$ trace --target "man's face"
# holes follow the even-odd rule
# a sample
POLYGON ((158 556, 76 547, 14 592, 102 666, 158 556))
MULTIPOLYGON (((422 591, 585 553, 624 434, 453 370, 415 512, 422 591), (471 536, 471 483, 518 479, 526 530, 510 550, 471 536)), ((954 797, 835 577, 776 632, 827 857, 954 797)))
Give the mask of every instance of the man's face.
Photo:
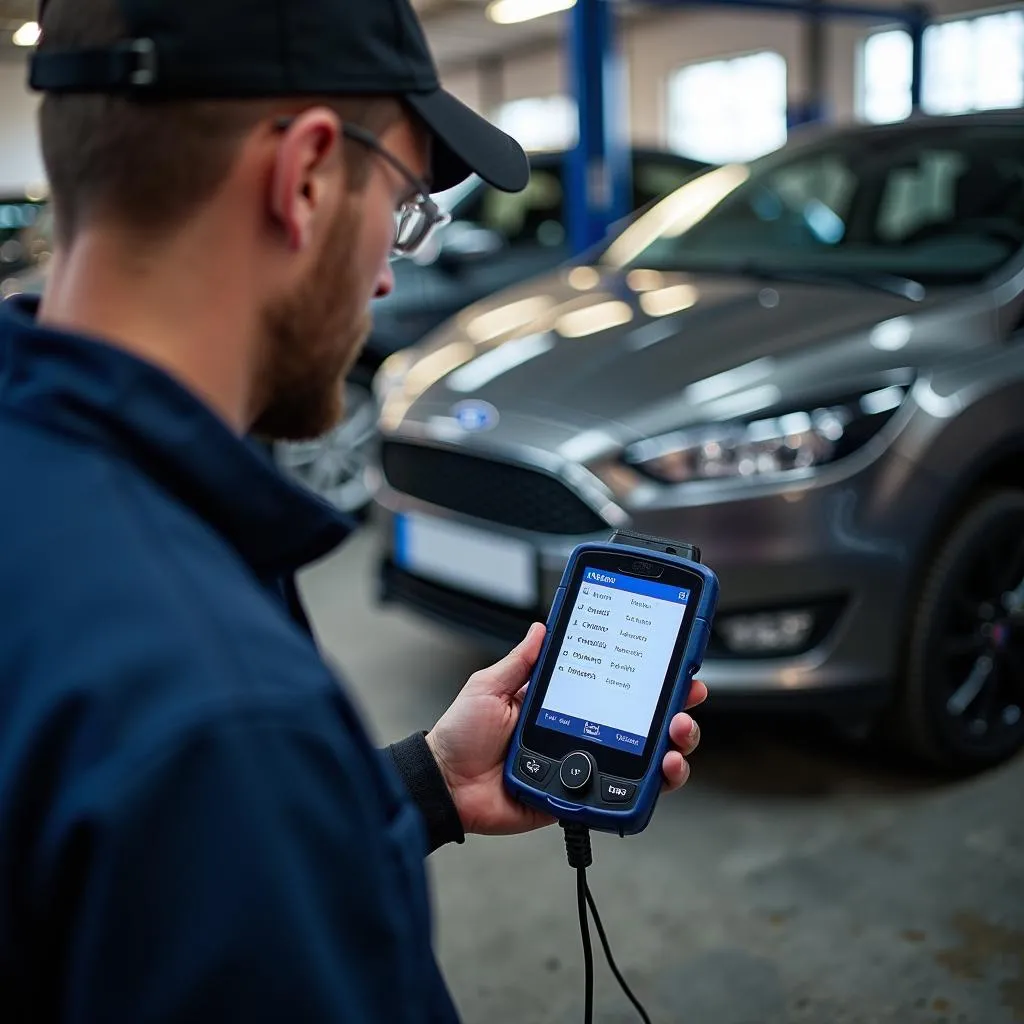
MULTIPOLYGON (((344 415, 342 382, 354 364, 371 330, 370 303, 392 291, 394 280, 389 261, 394 235, 394 212, 410 194, 410 183, 384 160, 369 150, 365 155, 370 162, 365 183, 360 189, 347 188, 341 197, 336 216, 326 232, 307 273, 289 295, 277 299, 264 310, 265 359, 261 392, 267 396, 264 408, 253 427, 254 433, 272 440, 303 440, 319 437, 336 426, 344 415)), ((427 172, 428 146, 423 132, 405 117, 379 136, 381 144, 419 178, 427 172)))

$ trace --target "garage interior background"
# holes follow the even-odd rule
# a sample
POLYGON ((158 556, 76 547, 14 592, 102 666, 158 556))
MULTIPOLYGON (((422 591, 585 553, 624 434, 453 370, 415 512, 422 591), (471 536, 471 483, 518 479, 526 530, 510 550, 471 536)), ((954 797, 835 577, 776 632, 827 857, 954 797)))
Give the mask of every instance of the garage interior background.
MULTIPOLYGON (((892 24, 826 18, 819 27, 822 97, 814 97, 813 31, 805 18, 783 13, 726 7, 666 8, 625 2, 620 7, 620 44, 628 77, 628 135, 636 144, 665 145, 710 162, 750 159, 783 143, 789 125, 820 98, 828 121, 896 120, 910 111, 911 49, 908 34, 892 24)), ((564 12, 513 24, 496 24, 486 16, 487 0, 417 0, 447 87, 472 106, 494 118, 531 149, 571 146, 576 130, 565 45, 569 14, 564 12)), ((926 112, 945 113, 1024 104, 1024 9, 958 0, 931 0, 932 25, 925 35, 923 105, 926 112)), ((35 0, 0 0, 0 189, 20 188, 43 179, 33 123, 37 100, 25 87, 25 52, 13 39, 31 44, 35 0)), ((568 6, 572 0, 546 0, 546 6, 568 6)))
MULTIPOLYGON (((601 841, 593 883, 625 973, 658 1020, 697 1024, 1007 1024, 1024 1021, 1024 816, 1019 812, 1023 761, 956 782, 910 770, 804 720, 714 718, 714 707, 700 717, 705 736, 687 792, 659 809, 658 826, 633 842, 601 841)), ((747 160, 776 148, 814 107, 833 123, 897 121, 911 113, 912 48, 909 35, 891 19, 820 19, 702 0, 700 7, 626 0, 616 5, 625 83, 626 135, 635 145, 666 146, 710 163, 747 160)), ((473 842, 432 858, 440 961, 467 1021, 578 1020, 583 982, 578 931, 560 836, 550 829, 537 835, 473 842)), ((343 666, 379 740, 388 742, 435 722, 463 680, 483 664, 481 650, 401 608, 381 608, 374 600, 383 533, 364 528, 337 557, 313 568, 302 582, 326 653, 343 666)), ((570 10, 512 24, 496 24, 487 14, 488 0, 413 0, 424 18, 447 87, 535 150, 568 148, 578 133, 573 84, 570 10)), ((929 0, 921 104, 931 114, 1024 106, 1024 2, 1000 6, 968 0, 929 0)), ((0 0, 0 194, 42 185, 35 121, 38 99, 24 87, 37 0, 0 0)), ((608 973, 598 969, 600 1024, 634 1020, 608 973)), ((879 288, 851 293, 867 317, 915 310, 879 288)), ((897 350, 911 334, 870 331, 876 350, 897 350)), ((572 6, 573 0, 512 0, 522 10, 572 6)), ((852 299, 837 286, 826 298, 846 317, 852 299)), ((707 303, 712 315, 749 286, 740 280, 719 304, 707 303)), ((866 4, 898 10, 896 0, 862 0, 866 4)), ((984 354, 983 338, 968 336, 974 352, 984 354)), ((1019 305, 1013 330, 1024 340, 1019 305)), ((822 305, 804 305, 820 320, 822 305)))

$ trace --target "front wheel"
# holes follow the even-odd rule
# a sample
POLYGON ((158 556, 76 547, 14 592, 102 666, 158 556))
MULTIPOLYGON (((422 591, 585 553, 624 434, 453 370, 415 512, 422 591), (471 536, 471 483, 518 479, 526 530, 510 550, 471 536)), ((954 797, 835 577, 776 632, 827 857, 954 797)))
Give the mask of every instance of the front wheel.
POLYGON ((1024 744, 1024 492, 1002 489, 985 495, 968 510, 949 534, 928 569, 913 617, 896 715, 902 737, 915 753, 943 768, 964 772, 981 769, 1008 759, 1024 744))
POLYGON ((370 445, 375 436, 377 417, 376 405, 370 389, 354 382, 345 384, 345 419, 327 435, 312 441, 276 444, 274 452, 275 460, 282 469, 315 493, 346 513, 358 516, 364 515, 372 497, 368 487, 366 473, 370 455, 370 445))

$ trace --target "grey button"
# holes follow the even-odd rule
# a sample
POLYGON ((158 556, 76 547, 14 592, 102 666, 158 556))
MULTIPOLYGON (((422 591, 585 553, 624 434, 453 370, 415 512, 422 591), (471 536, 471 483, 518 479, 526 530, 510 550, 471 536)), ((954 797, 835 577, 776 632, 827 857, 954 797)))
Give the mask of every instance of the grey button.
POLYGON ((542 784, 547 777, 550 769, 550 763, 536 755, 524 753, 521 757, 519 763, 520 772, 526 777, 537 784, 542 784))
POLYGON ((601 797, 605 802, 614 803, 625 803, 631 800, 636 790, 636 785, 602 776, 601 783, 601 797))

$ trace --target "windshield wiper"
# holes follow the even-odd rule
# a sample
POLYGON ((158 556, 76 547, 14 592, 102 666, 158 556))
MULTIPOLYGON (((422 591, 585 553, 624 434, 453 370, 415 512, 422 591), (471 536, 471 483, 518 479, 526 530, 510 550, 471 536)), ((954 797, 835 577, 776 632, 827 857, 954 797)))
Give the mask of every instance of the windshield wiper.
POLYGON ((922 301, 927 291, 923 284, 909 277, 877 271, 844 269, 798 268, 778 267, 748 260, 735 263, 722 268, 725 272, 762 279, 813 284, 837 284, 847 283, 853 286, 880 291, 916 302, 922 301))

